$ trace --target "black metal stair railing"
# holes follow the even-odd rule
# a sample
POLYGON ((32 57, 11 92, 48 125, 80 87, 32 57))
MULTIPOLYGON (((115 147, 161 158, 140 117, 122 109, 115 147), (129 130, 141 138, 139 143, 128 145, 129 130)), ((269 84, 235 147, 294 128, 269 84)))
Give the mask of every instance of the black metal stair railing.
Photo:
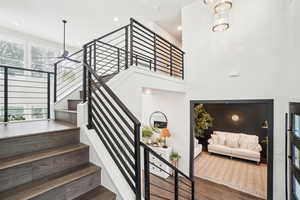
POLYGON ((54 73, 40 70, 35 70, 26 68, 22 68, 10 66, 6 66, 0 65, 0 122, 7 122, 18 121, 31 120, 50 119, 51 107, 51 100, 52 80, 54 76, 54 73))
POLYGON ((145 191, 144 194, 145 200, 151 200, 152 198, 157 199, 162 199, 179 200, 177 199, 186 200, 194 200, 194 181, 170 163, 164 158, 154 151, 148 146, 141 142, 141 147, 143 148, 144 162, 144 187, 145 191))
POLYGON ((88 127, 94 129, 110 154, 116 164, 128 183, 132 190, 136 193, 137 199, 140 199, 141 193, 141 177, 140 154, 140 149, 139 145, 140 137, 140 123, 137 119, 122 102, 106 84, 91 66, 85 63, 84 64, 84 70, 87 74, 87 79, 85 84, 88 96, 88 127))
POLYGON ((140 142, 140 128, 141 124, 139 121, 108 86, 105 82, 104 77, 112 76, 134 65, 145 68, 151 71, 157 72, 184 79, 184 53, 178 48, 134 19, 131 19, 129 24, 113 31, 84 45, 82 50, 72 55, 76 59, 82 58, 83 62, 81 65, 75 65, 64 64, 66 69, 60 69, 60 63, 55 64, 55 96, 58 96, 76 85, 78 81, 82 80, 83 102, 87 102, 88 106, 88 128, 94 129, 103 143, 129 185, 136 195, 136 199, 140 200, 142 196, 142 191, 141 176, 144 174, 145 199, 151 199, 151 189, 153 185, 151 181, 151 177, 156 177, 149 168, 160 167, 155 165, 147 158, 153 156, 162 162, 171 169, 172 173, 167 180, 170 188, 165 188, 166 190, 173 191, 172 197, 164 199, 189 199, 194 200, 193 192, 194 188, 194 181, 153 151, 148 147, 140 142), (140 150, 144 150, 145 157, 144 164, 144 173, 142 173, 140 150), (66 75, 68 81, 59 81, 63 75, 63 71, 66 75), (180 185, 185 184, 183 188, 180 185))

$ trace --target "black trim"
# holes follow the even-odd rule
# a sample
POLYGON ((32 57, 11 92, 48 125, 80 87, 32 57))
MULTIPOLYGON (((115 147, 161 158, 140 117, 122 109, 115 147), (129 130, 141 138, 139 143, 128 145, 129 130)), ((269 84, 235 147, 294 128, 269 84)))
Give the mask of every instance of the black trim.
POLYGON ((263 103, 268 105, 268 111, 269 109, 268 116, 269 127, 268 132, 268 168, 267 181, 268 179, 267 192, 268 200, 273 200, 273 176, 274 144, 274 110, 274 100, 272 99, 241 99, 239 100, 191 100, 190 103, 190 165, 190 173, 189 171, 190 178, 194 178, 194 141, 193 129, 194 123, 193 124, 194 120, 193 110, 195 105, 198 104, 238 104, 236 103, 243 104, 256 104, 260 103, 261 104, 263 103))

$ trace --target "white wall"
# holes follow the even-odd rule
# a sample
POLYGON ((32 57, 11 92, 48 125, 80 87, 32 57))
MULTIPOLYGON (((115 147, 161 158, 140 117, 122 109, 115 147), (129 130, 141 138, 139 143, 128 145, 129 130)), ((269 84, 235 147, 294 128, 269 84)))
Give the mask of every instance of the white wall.
MULTIPOLYGON (((142 94, 142 124, 149 126, 149 119, 152 113, 156 111, 160 111, 167 115, 168 121, 168 128, 171 134, 171 137, 167 139, 167 144, 171 146, 174 152, 178 152, 182 155, 186 154, 187 146, 181 141, 185 141, 189 136, 189 132, 186 132, 187 121, 185 117, 186 108, 185 103, 185 93, 181 93, 165 91, 152 90, 151 94, 142 94)), ((189 156, 183 156, 179 162, 179 168, 185 170, 187 173, 188 171, 189 156)))
POLYGON ((290 95, 287 69, 290 67, 290 50, 288 42, 288 25, 287 21, 288 1, 282 0, 262 0, 253 0, 249 1, 234 1, 234 6, 231 13, 230 23, 231 27, 228 31, 220 33, 213 33, 211 29, 213 18, 210 10, 200 0, 184 8, 182 17, 183 27, 183 49, 186 53, 185 60, 188 99, 192 100, 245 99, 274 99, 275 114, 274 119, 274 195, 274 199, 280 200, 284 199, 284 125, 284 114, 288 108, 288 99, 290 95), (239 71, 240 77, 232 78, 228 76, 231 71, 239 71))

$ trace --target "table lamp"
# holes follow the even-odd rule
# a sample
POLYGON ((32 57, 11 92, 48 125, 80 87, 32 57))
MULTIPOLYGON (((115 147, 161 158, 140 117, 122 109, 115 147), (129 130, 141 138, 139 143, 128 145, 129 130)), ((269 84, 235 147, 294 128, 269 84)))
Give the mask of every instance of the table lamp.
POLYGON ((163 148, 167 148, 166 142, 166 138, 171 136, 171 135, 168 129, 167 128, 163 128, 161 131, 160 135, 163 139, 164 137, 164 143, 163 148))

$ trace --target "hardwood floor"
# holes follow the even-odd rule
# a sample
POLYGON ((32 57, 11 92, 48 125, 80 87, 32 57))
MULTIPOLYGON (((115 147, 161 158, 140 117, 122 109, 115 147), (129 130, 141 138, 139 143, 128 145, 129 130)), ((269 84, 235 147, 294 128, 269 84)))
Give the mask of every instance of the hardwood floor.
MULTIPOLYGON (((196 158, 194 164, 195 172, 195 176, 203 180, 210 181, 211 183, 215 183, 217 187, 217 191, 213 192, 216 188, 207 188, 207 192, 212 194, 219 193, 218 190, 226 192, 229 188, 234 191, 239 191, 239 197, 243 194, 249 194, 254 197, 254 196, 258 197, 262 199, 267 199, 267 164, 261 164, 258 166, 253 162, 235 159, 231 159, 227 157, 202 152, 201 155, 196 158), (227 189, 222 188, 221 185, 225 185, 227 189)), ((244 198, 236 198, 239 199, 247 199, 246 197, 244 198)))
POLYGON ((263 200, 263 199, 238 191, 223 185, 217 184, 207 180, 195 177, 195 200, 263 200))

